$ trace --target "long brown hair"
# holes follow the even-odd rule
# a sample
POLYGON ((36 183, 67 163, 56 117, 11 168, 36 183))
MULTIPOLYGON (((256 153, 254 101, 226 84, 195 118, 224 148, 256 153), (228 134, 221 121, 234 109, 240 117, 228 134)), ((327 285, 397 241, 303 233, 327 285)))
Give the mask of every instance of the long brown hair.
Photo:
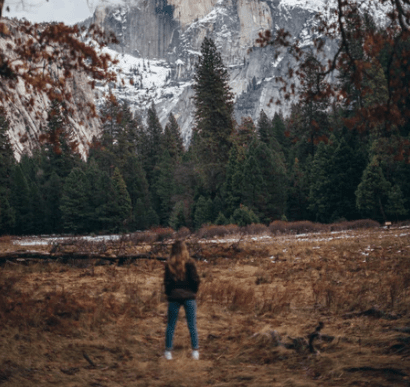
POLYGON ((184 280, 186 271, 186 264, 190 259, 189 253, 185 242, 181 241, 175 241, 171 248, 171 252, 170 257, 167 262, 168 267, 170 272, 172 276, 175 280, 184 280))

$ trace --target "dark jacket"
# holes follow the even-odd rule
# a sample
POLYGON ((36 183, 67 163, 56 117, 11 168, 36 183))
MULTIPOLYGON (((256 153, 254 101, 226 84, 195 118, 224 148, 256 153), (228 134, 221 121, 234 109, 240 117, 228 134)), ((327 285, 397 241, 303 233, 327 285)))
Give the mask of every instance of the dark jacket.
POLYGON ((168 301, 179 301, 181 302, 185 300, 195 299, 199 287, 200 281, 197 271, 195 263, 192 259, 186 263, 186 271, 184 280, 175 280, 171 274, 168 264, 165 267, 164 283, 165 285, 165 292, 168 298, 168 301))

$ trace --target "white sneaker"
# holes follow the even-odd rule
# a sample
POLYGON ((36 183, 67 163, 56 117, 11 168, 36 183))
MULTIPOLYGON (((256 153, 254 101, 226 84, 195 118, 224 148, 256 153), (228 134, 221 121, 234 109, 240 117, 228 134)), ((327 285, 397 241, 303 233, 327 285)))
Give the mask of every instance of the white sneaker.
POLYGON ((167 360, 172 360, 172 355, 171 351, 165 351, 164 356, 167 360))
POLYGON ((197 350, 193 350, 192 353, 192 359, 197 360, 199 360, 199 351, 197 350))

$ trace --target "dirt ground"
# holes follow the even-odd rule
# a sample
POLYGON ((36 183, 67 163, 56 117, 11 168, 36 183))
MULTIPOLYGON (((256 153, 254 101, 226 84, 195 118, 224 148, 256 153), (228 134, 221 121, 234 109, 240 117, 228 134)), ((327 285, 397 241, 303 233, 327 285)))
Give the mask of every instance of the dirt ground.
MULTIPOLYGON (((410 386, 410 229, 379 229, 341 233, 317 234, 268 238, 248 238, 210 243, 187 240, 191 254, 198 258, 197 265, 201 277, 197 319, 200 343, 200 361, 190 359, 190 341, 183 308, 180 313, 174 340, 174 360, 168 361, 163 358, 167 303, 162 289, 163 262, 151 260, 137 260, 121 266, 96 260, 83 260, 64 262, 27 260, 3 262, 0 271, 0 386, 168 386, 410 386)), ((0 252, 22 249, 10 237, 0 240, 0 252)), ((131 251, 148 250, 153 246, 135 246, 130 243, 125 248, 131 251)), ((27 250, 39 250, 39 247, 23 246, 27 250)))

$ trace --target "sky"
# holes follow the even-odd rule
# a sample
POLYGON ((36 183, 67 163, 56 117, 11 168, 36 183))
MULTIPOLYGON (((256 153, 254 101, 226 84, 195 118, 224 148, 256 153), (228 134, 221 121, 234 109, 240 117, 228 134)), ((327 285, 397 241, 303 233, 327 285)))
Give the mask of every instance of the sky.
POLYGON ((121 0, 36 0, 5 0, 4 11, 4 16, 9 17, 25 18, 32 22, 47 22, 52 21, 63 22, 66 24, 71 25, 84 20, 92 15, 97 5, 101 3, 117 3, 121 0), (10 8, 10 12, 5 11, 7 6, 10 8))

